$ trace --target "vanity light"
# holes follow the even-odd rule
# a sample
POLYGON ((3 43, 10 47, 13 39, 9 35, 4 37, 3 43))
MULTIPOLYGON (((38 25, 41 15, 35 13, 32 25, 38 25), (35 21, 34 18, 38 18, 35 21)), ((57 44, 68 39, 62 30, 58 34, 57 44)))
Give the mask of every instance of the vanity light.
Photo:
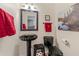
POLYGON ((37 11, 37 9, 33 3, 25 3, 22 7, 22 9, 30 10, 35 11, 37 11))

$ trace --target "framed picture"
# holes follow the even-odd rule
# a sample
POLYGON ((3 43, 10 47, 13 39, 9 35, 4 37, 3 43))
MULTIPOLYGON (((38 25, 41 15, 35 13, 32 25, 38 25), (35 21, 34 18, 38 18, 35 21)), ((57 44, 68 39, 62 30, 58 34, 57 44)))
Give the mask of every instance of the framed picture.
POLYGON ((24 9, 19 10, 21 11, 21 31, 37 31, 38 29, 38 11, 32 11, 24 9))
POLYGON ((50 15, 45 15, 45 21, 50 21, 50 15))

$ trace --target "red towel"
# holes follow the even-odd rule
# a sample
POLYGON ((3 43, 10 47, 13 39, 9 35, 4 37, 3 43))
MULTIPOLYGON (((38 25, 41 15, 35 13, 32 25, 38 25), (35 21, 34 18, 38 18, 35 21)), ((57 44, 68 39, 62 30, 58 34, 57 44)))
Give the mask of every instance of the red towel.
POLYGON ((26 30, 26 25, 24 24, 22 24, 22 30, 26 30))
POLYGON ((44 23, 45 27, 45 31, 48 32, 52 32, 52 23, 44 23))
POLYGON ((2 9, 0 7, 0 38, 7 36, 10 36, 16 34, 16 32, 14 24, 14 20, 13 16, 6 12, 2 9))

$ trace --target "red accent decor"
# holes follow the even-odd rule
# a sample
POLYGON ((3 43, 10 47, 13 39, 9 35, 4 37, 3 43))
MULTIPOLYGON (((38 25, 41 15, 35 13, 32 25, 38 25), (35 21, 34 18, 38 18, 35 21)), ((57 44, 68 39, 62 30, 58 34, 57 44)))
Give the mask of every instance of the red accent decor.
POLYGON ((25 30, 26 29, 26 25, 24 24, 22 24, 22 29, 25 30))
POLYGON ((4 10, 0 8, 0 38, 7 36, 11 36, 16 34, 16 31, 14 23, 14 17, 4 10))
POLYGON ((47 32, 52 32, 52 23, 44 23, 46 33, 47 32))

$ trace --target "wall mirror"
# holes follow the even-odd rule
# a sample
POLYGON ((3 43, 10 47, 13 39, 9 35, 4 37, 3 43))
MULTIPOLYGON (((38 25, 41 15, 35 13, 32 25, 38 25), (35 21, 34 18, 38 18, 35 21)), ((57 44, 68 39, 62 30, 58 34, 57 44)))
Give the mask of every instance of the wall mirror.
POLYGON ((28 10, 24 9, 19 10, 21 11, 21 31, 37 31, 38 29, 38 11, 36 11, 28 10))

